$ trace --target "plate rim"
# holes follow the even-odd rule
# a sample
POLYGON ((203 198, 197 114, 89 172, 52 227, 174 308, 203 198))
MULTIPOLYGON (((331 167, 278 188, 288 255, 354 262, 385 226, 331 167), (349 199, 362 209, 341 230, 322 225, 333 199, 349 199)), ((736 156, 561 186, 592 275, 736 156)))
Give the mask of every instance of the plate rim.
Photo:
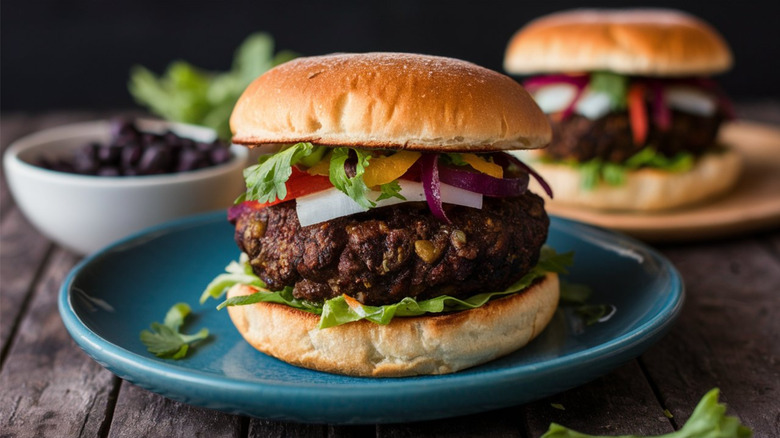
MULTIPOLYGON (((182 366, 173 361, 143 356, 111 342, 92 331, 79 316, 71 301, 73 283, 85 267, 135 241, 160 233, 174 233, 193 226, 206 226, 224 218, 224 211, 217 211, 182 218, 146 229, 120 240, 85 258, 73 267, 62 284, 58 298, 58 307, 66 329, 82 350, 109 371, 137 385, 145 387, 130 374, 150 375, 177 383, 196 384, 201 389, 219 388, 230 392, 251 395, 263 394, 276 397, 287 398, 313 394, 327 396, 335 394, 357 400, 377 397, 376 390, 395 391, 401 388, 405 395, 425 394, 453 386, 453 382, 460 388, 488 386, 502 382, 517 382, 535 378, 575 366, 581 366, 617 357, 640 346, 646 342, 650 345, 669 329, 680 314, 684 304, 686 292, 683 280, 675 266, 653 248, 629 236, 574 220, 551 215, 551 227, 568 229, 571 236, 578 237, 572 229, 586 230, 602 239, 618 240, 639 247, 659 263, 669 278, 669 289, 661 302, 661 308, 649 320, 626 333, 597 346, 535 363, 485 370, 476 374, 463 372, 443 375, 394 378, 356 378, 356 382, 291 382, 259 378, 250 381, 182 366), (414 385, 409 382, 424 380, 426 385, 414 385)), ((637 357, 641 352, 630 357, 637 357)))

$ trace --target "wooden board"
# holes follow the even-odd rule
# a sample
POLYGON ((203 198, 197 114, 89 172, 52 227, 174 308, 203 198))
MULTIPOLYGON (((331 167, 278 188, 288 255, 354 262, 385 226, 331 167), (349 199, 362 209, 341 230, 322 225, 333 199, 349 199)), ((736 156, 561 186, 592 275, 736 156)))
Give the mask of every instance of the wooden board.
POLYGON ((548 202, 547 209, 549 213, 582 221, 623 232, 644 240, 656 242, 669 241, 687 241, 738 235, 762 229, 780 227, 780 127, 741 121, 728 124, 721 131, 721 141, 734 147, 743 154, 745 164, 742 175, 736 187, 726 195, 711 202, 682 209, 653 213, 609 212, 592 210, 548 202))

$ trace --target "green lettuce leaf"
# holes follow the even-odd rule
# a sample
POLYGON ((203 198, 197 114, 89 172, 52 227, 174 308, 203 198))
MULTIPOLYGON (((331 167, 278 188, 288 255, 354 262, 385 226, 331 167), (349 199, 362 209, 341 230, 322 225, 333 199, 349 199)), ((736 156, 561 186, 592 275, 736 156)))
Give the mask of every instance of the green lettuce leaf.
MULTIPOLYGON (((264 285, 257 286, 257 282, 263 283, 256 276, 252 283, 237 281, 239 277, 218 277, 208 285, 201 297, 202 302, 209 297, 220 298, 225 290, 237 283, 251 284, 260 289, 258 293, 227 299, 217 307, 221 309, 227 306, 253 304, 259 302, 271 302, 283 304, 312 313, 320 315, 319 328, 326 328, 364 319, 379 324, 387 324, 396 316, 402 317, 422 315, 428 313, 439 313, 470 309, 482 306, 492 299, 521 291, 549 272, 566 273, 566 267, 572 265, 573 253, 558 254, 551 247, 543 247, 537 264, 531 271, 510 287, 503 291, 478 294, 466 299, 460 299, 448 296, 442 296, 420 301, 407 297, 397 303, 381 306, 367 306, 353 301, 351 307, 348 299, 342 295, 326 301, 321 305, 296 299, 292 296, 292 288, 287 288, 277 292, 267 290, 264 285)), ((235 266, 247 262, 244 257, 241 262, 227 266, 233 271, 227 274, 236 274, 240 270, 235 266)), ((241 269, 242 276, 246 273, 246 268, 241 269)))
MULTIPOLYGON (((601 182, 614 186, 619 186, 625 182, 627 172, 643 168, 652 168, 672 172, 682 172, 690 170, 694 166, 695 158, 691 153, 681 152, 672 157, 668 157, 660 153, 651 146, 647 146, 622 163, 614 163, 605 161, 599 158, 595 158, 585 162, 580 163, 573 160, 567 160, 562 163, 579 169, 581 177, 581 187, 586 190, 592 190, 601 182)), ((549 162, 557 162, 554 160, 545 160, 549 162)))
MULTIPOLYGON (((680 430, 667 434, 655 436, 657 438, 747 438, 752 437, 752 430, 741 423, 738 418, 725 415, 726 406, 718 402, 719 389, 715 388, 705 394, 694 410, 691 416, 680 430)), ((606 436, 589 435, 577 432, 552 422, 547 432, 540 438, 610 438, 606 436)), ((622 436, 612 436, 612 438, 651 438, 634 435, 624 435, 622 436)))

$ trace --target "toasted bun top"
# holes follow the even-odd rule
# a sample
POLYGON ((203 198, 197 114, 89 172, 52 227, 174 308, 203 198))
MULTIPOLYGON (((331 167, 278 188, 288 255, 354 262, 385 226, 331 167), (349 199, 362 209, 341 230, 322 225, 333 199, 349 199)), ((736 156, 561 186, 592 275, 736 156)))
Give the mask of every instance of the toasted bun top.
POLYGON ((633 9, 615 10, 581 9, 552 14, 533 21, 521 29, 512 37, 505 52, 504 67, 507 72, 517 74, 532 74, 556 72, 580 72, 598 70, 607 70, 621 73, 654 76, 707 75, 723 72, 732 66, 731 52, 726 42, 710 25, 692 16, 679 11, 659 9, 633 9))
POLYGON ((364 54, 340 54, 296 59, 276 67, 257 78, 245 91, 236 104, 230 122, 234 136, 232 142, 250 145, 308 142, 324 145, 447 151, 482 151, 537 148, 545 146, 551 140, 551 129, 545 116, 525 90, 512 78, 468 62, 449 58, 412 54, 390 53, 368 53, 364 54))

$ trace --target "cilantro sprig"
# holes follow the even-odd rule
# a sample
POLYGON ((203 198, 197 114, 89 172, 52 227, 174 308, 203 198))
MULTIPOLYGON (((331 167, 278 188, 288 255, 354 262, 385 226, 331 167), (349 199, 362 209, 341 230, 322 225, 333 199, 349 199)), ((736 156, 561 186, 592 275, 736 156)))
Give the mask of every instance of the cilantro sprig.
POLYGON ((371 157, 371 152, 359 149, 342 147, 334 149, 330 160, 329 177, 332 184, 364 208, 373 208, 376 204, 365 196, 370 190, 366 185, 362 177, 371 157), (352 154, 357 158, 355 166, 355 175, 351 177, 347 175, 345 164, 352 154))
POLYGON ((181 327, 186 317, 190 314, 191 310, 190 306, 185 303, 177 303, 169 309, 162 324, 154 321, 151 325, 151 330, 143 330, 140 334, 140 339, 150 352, 161 358, 181 359, 186 356, 191 344, 207 338, 209 334, 208 329, 203 328, 195 334, 189 335, 180 332, 181 327))
MULTIPOLYGON (((656 436, 654 438, 748 438, 753 436, 752 430, 746 426, 736 417, 726 415, 726 406, 718 402, 719 390, 715 388, 707 392, 700 401, 690 417, 680 430, 667 434, 656 436)), ((589 435, 577 432, 556 423, 552 423, 547 432, 540 438, 651 438, 632 435, 614 436, 610 437, 589 435)))
POLYGON ((245 169, 244 174, 247 191, 241 195, 237 201, 254 200, 263 203, 285 198, 287 194, 286 183, 292 173, 292 166, 315 152, 315 146, 307 142, 301 142, 275 154, 261 156, 256 164, 245 169))
POLYGON ((603 93, 609 98, 611 110, 622 110, 626 108, 627 104, 627 97, 629 81, 629 77, 612 72, 600 71, 591 73, 590 77, 590 81, 588 85, 591 91, 603 93))

